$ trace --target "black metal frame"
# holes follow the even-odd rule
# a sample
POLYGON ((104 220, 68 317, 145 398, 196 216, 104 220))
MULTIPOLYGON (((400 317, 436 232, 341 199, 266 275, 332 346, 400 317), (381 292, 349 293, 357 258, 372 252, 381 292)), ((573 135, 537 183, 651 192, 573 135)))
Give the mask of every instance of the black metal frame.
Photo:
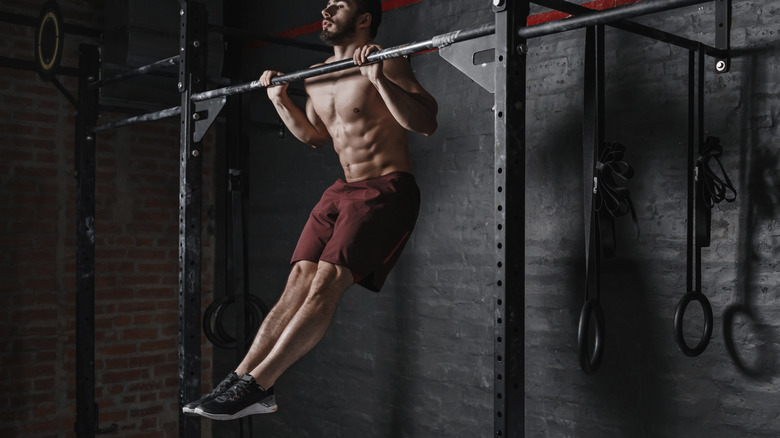
POLYGON ((494 113, 495 145, 494 183, 495 195, 495 249, 497 273, 495 286, 494 357, 494 436, 516 437, 524 435, 525 417, 525 387, 524 383, 525 345, 524 341, 525 309, 525 118, 526 62, 524 39, 515 31, 525 25, 529 11, 529 1, 494 2, 496 36, 494 113))
POLYGON ((97 47, 83 44, 80 48, 79 86, 79 109, 76 119, 75 142, 75 159, 77 183, 77 216, 76 225, 77 253, 76 268, 77 278, 76 313, 76 389, 77 412, 75 430, 79 438, 93 438, 97 430, 98 418, 97 406, 95 402, 94 336, 95 260, 95 137, 88 129, 96 123, 98 97, 97 92, 89 89, 87 85, 96 78, 99 72, 99 57, 97 47))
MULTIPOLYGON (((201 298, 201 225, 202 203, 202 142, 195 140, 195 104, 191 98, 192 94, 202 91, 206 85, 206 47, 208 27, 206 6, 196 2, 182 2, 179 66, 179 89, 181 96, 180 176, 179 247, 179 309, 180 321, 179 344, 179 401, 180 407, 192 400, 199 398, 201 393, 201 338, 200 334, 201 298)), ((183 438, 200 436, 201 426, 199 418, 186 415, 179 409, 179 435, 183 438)))

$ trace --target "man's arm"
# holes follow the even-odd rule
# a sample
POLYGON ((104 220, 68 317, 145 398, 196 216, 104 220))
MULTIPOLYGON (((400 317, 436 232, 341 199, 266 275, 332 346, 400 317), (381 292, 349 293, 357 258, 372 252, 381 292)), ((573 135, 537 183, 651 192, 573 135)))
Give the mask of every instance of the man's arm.
POLYGON ((263 73, 260 79, 261 85, 267 87, 267 93, 269 98, 283 122, 294 136, 301 141, 316 148, 325 145, 331 139, 326 128, 314 110, 310 100, 307 100, 305 110, 302 109, 292 101, 286 91, 289 84, 284 84, 276 86, 270 86, 271 78, 283 74, 279 72, 268 70, 263 73))
POLYGON ((361 74, 368 78, 376 88, 390 111, 398 123, 406 129, 426 135, 431 135, 438 127, 436 118, 438 106, 435 100, 419 83, 414 76, 410 64, 404 59, 393 59, 372 64, 365 64, 368 54, 381 48, 375 45, 368 45, 355 51, 354 60, 360 67, 361 74))

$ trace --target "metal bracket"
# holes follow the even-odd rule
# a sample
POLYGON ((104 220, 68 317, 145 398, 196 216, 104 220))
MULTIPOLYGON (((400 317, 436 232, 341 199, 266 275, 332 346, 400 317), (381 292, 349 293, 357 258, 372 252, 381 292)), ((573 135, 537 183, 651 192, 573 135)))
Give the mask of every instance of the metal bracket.
POLYGON ((728 72, 730 68, 730 45, 731 23, 731 11, 732 9, 731 0, 716 0, 715 7, 716 20, 715 39, 715 45, 718 49, 722 49, 725 53, 725 57, 718 57, 716 61, 716 71, 720 73, 728 72))
POLYGON ((203 101, 195 102, 195 112, 193 113, 193 117, 195 124, 193 139, 194 142, 200 142, 224 106, 227 100, 224 96, 203 101))
POLYGON ((440 56, 477 83, 489 92, 494 94, 495 86, 495 51, 496 39, 494 34, 453 44, 439 49, 440 56))

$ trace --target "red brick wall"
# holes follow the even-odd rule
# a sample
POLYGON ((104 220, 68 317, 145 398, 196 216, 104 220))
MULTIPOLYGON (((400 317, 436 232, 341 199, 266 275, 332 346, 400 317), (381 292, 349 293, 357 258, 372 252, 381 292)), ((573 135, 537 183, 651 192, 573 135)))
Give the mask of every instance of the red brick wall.
MULTIPOLYGON (((0 340, 0 437, 75 437, 75 246, 74 107, 51 85, 40 80, 36 73, 0 67, 0 340)), ((178 306, 178 123, 173 119, 98 134, 97 138, 96 257, 96 396, 102 427, 117 422, 122 437, 177 437, 178 379, 177 356, 178 306)), ((0 22, 0 56, 33 60, 33 28, 0 22)), ((59 1, 65 22, 98 27, 102 22, 102 2, 59 1)), ((203 296, 206 303, 212 290, 213 239, 203 234, 203 296)), ((62 66, 77 67, 77 44, 97 42, 67 34, 62 66)), ((42 1, 4 2, 0 10, 37 17, 42 1)), ((204 212, 212 201, 208 145, 204 162, 204 212)), ((210 382, 210 348, 204 343, 204 382, 210 382)), ((76 79, 60 76, 59 80, 75 96, 78 86, 76 79)), ((103 115, 103 120, 121 116, 103 115)))

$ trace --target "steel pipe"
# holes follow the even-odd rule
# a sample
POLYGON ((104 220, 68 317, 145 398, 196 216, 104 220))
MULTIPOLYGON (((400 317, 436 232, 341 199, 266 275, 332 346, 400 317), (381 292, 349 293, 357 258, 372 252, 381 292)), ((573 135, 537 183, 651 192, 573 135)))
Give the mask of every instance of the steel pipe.
POLYGON ((609 24, 616 21, 654 13, 707 2, 713 0, 646 0, 628 5, 594 12, 589 14, 553 21, 538 25, 518 28, 518 36, 525 39, 543 36, 600 24, 609 24))
POLYGON ((92 130, 92 132, 98 132, 145 122, 158 120, 178 116, 181 114, 181 107, 177 106, 159 111, 138 116, 134 116, 129 118, 95 126, 92 130))
MULTIPOLYGON (((495 33, 495 24, 491 23, 477 27, 439 35, 427 40, 393 47, 372 53, 367 58, 368 62, 375 62, 409 55, 432 49, 444 47, 459 42, 468 40, 495 33)), ((275 77, 272 81, 273 86, 305 79, 354 67, 356 66, 353 59, 347 59, 275 77)), ((224 96, 228 96, 263 88, 257 80, 248 83, 226 87, 192 95, 192 100, 196 102, 224 96)))
POLYGON ((113 83, 142 75, 169 67, 175 66, 179 59, 179 55, 161 60, 153 63, 120 73, 114 76, 99 80, 100 81, 93 82, 88 85, 89 89, 93 89, 97 87, 101 87, 113 83))
MULTIPOLYGON (((637 23, 632 21, 622 20, 608 23, 609 26, 636 34, 642 36, 690 50, 697 50, 702 46, 707 55, 719 57, 723 57, 727 56, 726 50, 720 49, 670 33, 637 23)), ((579 15, 592 14, 598 11, 563 0, 534 0, 534 3, 575 16, 579 15)))

